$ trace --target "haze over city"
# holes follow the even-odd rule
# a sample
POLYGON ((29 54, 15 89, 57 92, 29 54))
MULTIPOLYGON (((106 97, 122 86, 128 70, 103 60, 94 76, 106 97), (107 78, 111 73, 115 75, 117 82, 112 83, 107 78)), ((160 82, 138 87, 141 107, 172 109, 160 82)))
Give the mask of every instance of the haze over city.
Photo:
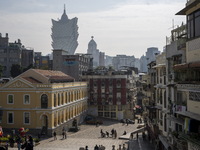
POLYGON ((0 1, 0 26, 2 35, 8 32, 10 41, 14 41, 20 38, 24 46, 34 48, 34 51, 41 51, 45 55, 52 52, 51 41, 52 43, 51 35, 52 31, 51 30, 52 25, 51 18, 56 20, 61 17, 64 7, 64 3, 66 6, 66 13, 70 19, 76 17, 78 18, 79 34, 78 40, 79 44, 76 53, 86 53, 88 44, 88 43, 93 35, 98 49, 108 55, 112 56, 119 54, 133 55, 136 57, 142 56, 146 51, 148 47, 158 47, 161 52, 165 44, 165 37, 170 35, 174 19, 174 25, 181 25, 182 22, 185 22, 185 16, 176 16, 177 11, 185 6, 185 1, 181 0, 176 0, 172 1, 168 0, 143 0, 139 1, 135 0, 100 0, 102 1, 94 0, 62 0, 58 1, 52 0, 44 1, 46 0, 22 0, 18 1, 10 0, 5 1, 0 1))

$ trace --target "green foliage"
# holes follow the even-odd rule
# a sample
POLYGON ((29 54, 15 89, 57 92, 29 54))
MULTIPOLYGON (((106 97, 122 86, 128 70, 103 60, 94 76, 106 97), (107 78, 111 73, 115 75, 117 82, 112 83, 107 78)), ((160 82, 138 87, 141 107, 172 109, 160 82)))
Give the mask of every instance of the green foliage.
POLYGON ((18 64, 13 64, 11 67, 10 74, 11 72, 11 75, 13 78, 21 74, 22 72, 22 67, 18 64))
POLYGON ((9 140, 9 138, 7 137, 0 137, 0 141, 3 142, 8 142, 9 140))
POLYGON ((36 142, 34 143, 39 143, 40 141, 40 139, 38 138, 34 138, 32 139, 36 142))

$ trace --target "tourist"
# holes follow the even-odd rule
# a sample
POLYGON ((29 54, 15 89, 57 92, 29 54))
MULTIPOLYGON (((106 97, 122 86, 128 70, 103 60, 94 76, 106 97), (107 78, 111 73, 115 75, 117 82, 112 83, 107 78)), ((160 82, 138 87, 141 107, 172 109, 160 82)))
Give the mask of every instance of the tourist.
POLYGON ((94 150, 99 150, 99 148, 97 144, 94 148, 94 150))
POLYGON ((21 138, 18 134, 16 140, 18 150, 22 149, 21 148, 22 139, 21 138))
POLYGON ((109 132, 106 131, 106 136, 109 137, 109 132))
POLYGON ((57 139, 55 130, 53 133, 54 139, 54 140, 58 140, 57 139))

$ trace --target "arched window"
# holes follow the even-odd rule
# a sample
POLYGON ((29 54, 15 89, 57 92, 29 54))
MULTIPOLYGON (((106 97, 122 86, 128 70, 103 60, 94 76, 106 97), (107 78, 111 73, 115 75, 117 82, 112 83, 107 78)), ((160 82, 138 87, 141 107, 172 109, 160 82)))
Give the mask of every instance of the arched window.
POLYGON ((167 122, 166 115, 165 113, 164 120, 164 131, 167 132, 167 122))
POLYGON ((58 106, 60 106, 60 93, 58 93, 58 106))
POLYGON ((48 108, 48 96, 45 94, 44 93, 41 97, 41 108, 48 108))
POLYGON ((54 107, 56 107, 56 102, 57 98, 56 100, 56 94, 54 94, 54 107))

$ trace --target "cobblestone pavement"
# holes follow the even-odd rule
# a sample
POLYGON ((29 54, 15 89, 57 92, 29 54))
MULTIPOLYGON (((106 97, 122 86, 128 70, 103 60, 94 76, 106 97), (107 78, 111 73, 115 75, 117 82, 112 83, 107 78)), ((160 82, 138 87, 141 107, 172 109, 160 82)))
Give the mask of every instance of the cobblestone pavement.
MULTIPOLYGON (((80 126, 81 130, 75 133, 69 132, 68 131, 67 137, 68 138, 63 140, 61 135, 57 135, 57 140, 53 140, 53 137, 51 138, 46 139, 42 140, 38 146, 34 147, 34 150, 79 150, 80 147, 84 147, 87 145, 89 150, 93 150, 95 145, 102 145, 106 147, 106 150, 112 150, 112 145, 115 145, 116 148, 117 149, 121 143, 121 145, 126 144, 126 147, 128 147, 127 142, 128 144, 128 140, 124 140, 118 139, 118 137, 122 135, 124 131, 129 132, 131 132, 135 130, 137 126, 137 124, 121 125, 123 124, 118 121, 108 120, 104 120, 104 124, 97 127, 94 125, 86 125, 84 124, 80 126), (103 132, 108 131, 110 134, 112 129, 115 129, 117 132, 117 138, 113 139, 112 137, 107 138, 101 138, 100 135, 100 131, 102 128, 103 132)), ((144 140, 139 139, 139 141, 135 140, 132 141, 132 145, 139 150, 152 150, 154 149, 150 147, 148 143, 143 141, 144 140)), ((13 150, 17 148, 12 148, 13 150)))

